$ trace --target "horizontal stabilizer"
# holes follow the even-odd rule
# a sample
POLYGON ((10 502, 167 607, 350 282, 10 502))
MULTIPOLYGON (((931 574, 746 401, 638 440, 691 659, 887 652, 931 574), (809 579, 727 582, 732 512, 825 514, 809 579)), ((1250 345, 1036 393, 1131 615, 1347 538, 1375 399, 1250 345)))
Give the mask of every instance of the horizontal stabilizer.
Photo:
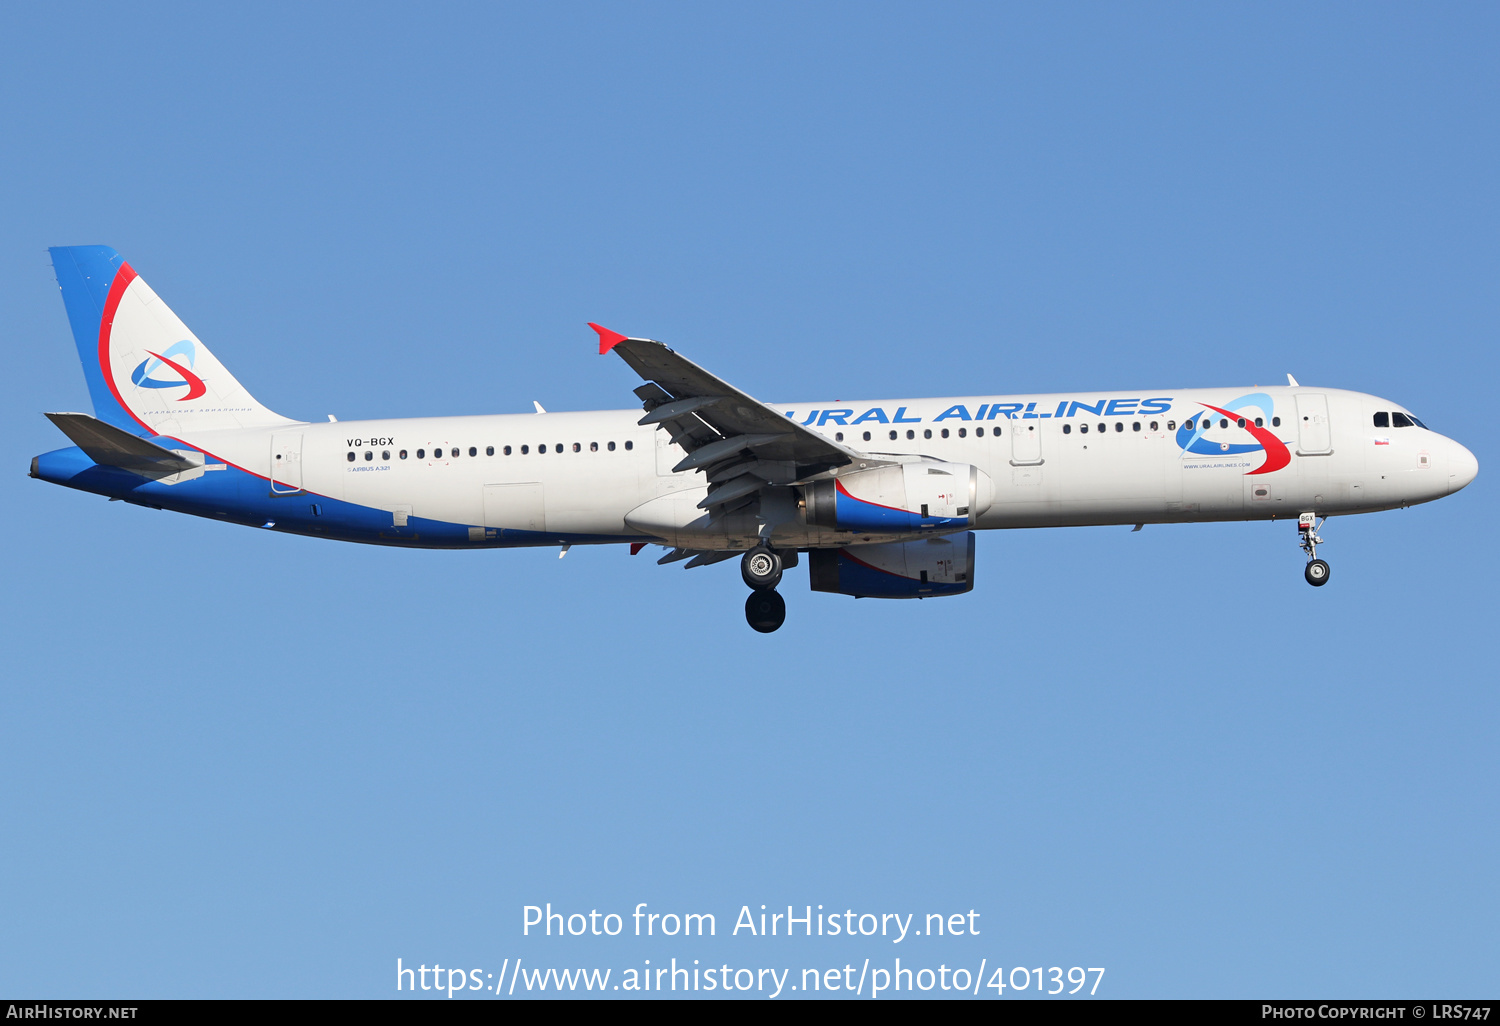
POLYGON ((91 416, 80 413, 46 413, 49 419, 97 464, 118 468, 155 478, 192 470, 201 464, 91 416))

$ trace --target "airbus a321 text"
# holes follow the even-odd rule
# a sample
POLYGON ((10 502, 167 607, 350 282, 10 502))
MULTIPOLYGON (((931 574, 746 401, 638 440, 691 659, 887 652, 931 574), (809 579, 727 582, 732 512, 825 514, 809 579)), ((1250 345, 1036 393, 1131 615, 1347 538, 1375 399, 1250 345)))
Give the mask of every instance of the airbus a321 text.
POLYGON ((655 341, 621 335, 595 324, 601 354, 614 352, 645 381, 633 390, 644 411, 562 412, 320 423, 285 419, 259 404, 113 248, 84 246, 51 249, 53 263, 95 412, 46 414, 74 444, 33 458, 31 476, 114 499, 282 532, 391 546, 472 549, 612 543, 670 548, 658 562, 701 566, 737 557, 750 592, 744 612, 755 631, 774 632, 786 618, 777 583, 805 555, 813 590, 873 599, 953 596, 973 589, 977 529, 1284 519, 1295 522, 1310 585, 1326 585, 1330 567, 1316 552, 1323 518, 1427 503, 1465 487, 1478 473, 1475 456, 1391 400, 1339 389, 1283 386, 765 404, 655 341))

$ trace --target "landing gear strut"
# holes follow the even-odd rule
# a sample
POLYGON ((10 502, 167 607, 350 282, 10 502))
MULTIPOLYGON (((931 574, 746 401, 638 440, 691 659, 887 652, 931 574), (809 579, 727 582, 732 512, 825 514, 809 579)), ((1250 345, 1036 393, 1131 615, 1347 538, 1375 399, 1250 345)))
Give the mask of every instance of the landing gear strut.
POLYGON ((753 629, 761 633, 771 633, 780 628, 785 621, 786 613, 785 602, 775 589, 782 576, 783 565, 781 557, 769 547, 763 545, 747 551, 742 559, 742 578, 752 591, 745 604, 746 620, 753 629))
POLYGON ((1300 546, 1307 555, 1309 560, 1306 566, 1304 576, 1309 584, 1316 587, 1326 584, 1330 576, 1329 563, 1316 557, 1316 546, 1323 543, 1323 539, 1316 533, 1320 523, 1315 513, 1310 512, 1299 515, 1298 527, 1300 546))

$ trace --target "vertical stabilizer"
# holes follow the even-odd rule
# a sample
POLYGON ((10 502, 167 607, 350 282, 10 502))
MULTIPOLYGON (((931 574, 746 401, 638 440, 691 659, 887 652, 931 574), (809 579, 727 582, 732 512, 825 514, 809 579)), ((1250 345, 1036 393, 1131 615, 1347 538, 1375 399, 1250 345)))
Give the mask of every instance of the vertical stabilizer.
POLYGON ((98 419, 131 432, 180 436, 205 431, 278 425, 290 422, 259 404, 114 249, 104 246, 52 247, 50 253, 98 419))

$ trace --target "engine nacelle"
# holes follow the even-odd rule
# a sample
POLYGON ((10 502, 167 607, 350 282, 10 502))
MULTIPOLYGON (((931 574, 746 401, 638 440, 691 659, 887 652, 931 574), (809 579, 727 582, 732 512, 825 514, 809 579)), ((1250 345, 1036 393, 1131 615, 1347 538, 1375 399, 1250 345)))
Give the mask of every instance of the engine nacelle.
POLYGON ((809 551, 810 582, 813 590, 863 597, 884 598, 922 598, 961 594, 972 590, 975 544, 974 532, 964 532, 960 534, 930 537, 906 542, 853 546, 845 548, 809 551))
POLYGON ((922 460, 845 474, 829 480, 817 481, 803 489, 808 524, 846 531, 887 534, 968 527, 992 504, 994 491, 990 477, 975 466, 931 460, 922 460))

